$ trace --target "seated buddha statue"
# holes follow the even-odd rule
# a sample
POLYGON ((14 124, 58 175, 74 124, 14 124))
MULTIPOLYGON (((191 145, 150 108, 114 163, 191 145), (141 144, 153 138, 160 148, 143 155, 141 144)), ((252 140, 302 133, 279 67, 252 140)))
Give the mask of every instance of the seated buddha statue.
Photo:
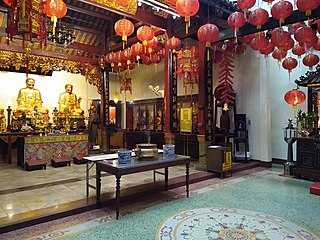
POLYGON ((17 109, 18 117, 23 115, 24 113, 27 118, 32 118, 32 115, 34 111, 35 107, 37 107, 39 114, 44 114, 42 115, 48 114, 48 109, 42 106, 42 101, 41 94, 39 90, 34 88, 35 82, 36 81, 32 78, 27 78, 26 81, 26 87, 19 90, 19 93, 17 99, 17 109))
POLYGON ((65 87, 65 92, 60 94, 58 103, 59 107, 59 116, 61 117, 65 117, 67 113, 71 118, 84 118, 84 112, 80 107, 80 103, 82 99, 81 97, 77 98, 76 94, 73 93, 73 86, 70 84, 66 84, 65 87))

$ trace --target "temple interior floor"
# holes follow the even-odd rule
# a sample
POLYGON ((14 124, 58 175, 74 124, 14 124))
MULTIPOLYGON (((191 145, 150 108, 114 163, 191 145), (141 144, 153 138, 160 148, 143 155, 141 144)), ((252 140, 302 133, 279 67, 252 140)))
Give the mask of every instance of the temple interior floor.
MULTIPOLYGON (((12 164, 0 162, 0 174, 1 178, 0 191, 0 231, 9 231, 37 223, 90 210, 95 209, 95 189, 89 188, 89 198, 86 197, 86 164, 82 164, 78 165, 73 163, 69 166, 55 168, 49 165, 46 169, 39 170, 27 171, 16 165, 16 158, 14 155, 12 164)), ((154 181, 154 174, 152 170, 139 173, 121 176, 121 195, 124 200, 134 198, 143 194, 153 194, 163 190, 164 182, 164 175, 160 174, 156 174, 156 181, 154 181)), ((102 199, 105 203, 113 206, 113 201, 115 197, 115 177, 102 172, 102 199)), ((185 166, 169 167, 169 189, 185 185, 185 166)), ((190 184, 215 177, 214 173, 203 171, 199 171, 195 168, 199 162, 195 161, 190 164, 190 184)), ((257 167, 261 164, 258 162, 250 162, 245 164, 234 164, 233 171, 236 172, 257 167)), ((90 169, 90 184, 95 185, 95 165, 90 169)), ((158 172, 163 172, 161 168, 158 172)))
MULTIPOLYGON (((69 166, 55 168, 48 165, 46 170, 41 170, 27 171, 13 164, 0 164, 0 174, 1 178, 0 191, 0 218, 10 217, 14 215, 31 211, 50 207, 86 198, 86 164, 77 165, 73 164, 69 166)), ((150 183, 154 181, 153 176, 153 171, 140 172, 142 173, 126 175, 121 178, 121 189, 140 184, 150 183)), ((102 192, 115 192, 115 177, 106 174, 102 179, 102 192)), ((169 179, 185 175, 185 166, 169 167, 169 179)), ((156 181, 164 179, 164 175, 156 174, 156 181)), ((193 163, 190 169, 190 174, 197 172, 193 163)), ((90 193, 89 197, 95 196, 95 190, 90 188, 90 193)), ((95 173, 95 166, 89 171, 92 177, 95 173)), ((95 177, 90 178, 90 184, 95 185, 95 177)))

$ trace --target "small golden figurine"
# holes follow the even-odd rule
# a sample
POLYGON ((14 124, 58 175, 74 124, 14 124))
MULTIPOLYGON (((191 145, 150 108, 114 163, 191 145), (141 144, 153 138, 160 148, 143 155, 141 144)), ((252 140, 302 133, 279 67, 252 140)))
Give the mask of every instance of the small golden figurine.
POLYGON ((4 109, 0 109, 0 132, 6 132, 6 119, 4 113, 4 109))

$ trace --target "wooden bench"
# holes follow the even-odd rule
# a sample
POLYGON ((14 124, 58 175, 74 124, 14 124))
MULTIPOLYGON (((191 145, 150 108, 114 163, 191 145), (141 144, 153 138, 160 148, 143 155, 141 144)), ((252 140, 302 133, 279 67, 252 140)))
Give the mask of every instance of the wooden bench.
POLYGON ((37 170, 46 169, 47 162, 46 161, 41 159, 36 159, 38 160, 27 160, 25 166, 26 170, 28 171, 37 170))
POLYGON ((75 156, 73 159, 73 163, 76 164, 86 164, 87 162, 88 161, 82 158, 85 156, 79 155, 75 156))
POLYGON ((56 158, 53 158, 51 161, 53 167, 57 167, 66 166, 68 165, 71 166, 71 160, 65 157, 60 157, 56 158))

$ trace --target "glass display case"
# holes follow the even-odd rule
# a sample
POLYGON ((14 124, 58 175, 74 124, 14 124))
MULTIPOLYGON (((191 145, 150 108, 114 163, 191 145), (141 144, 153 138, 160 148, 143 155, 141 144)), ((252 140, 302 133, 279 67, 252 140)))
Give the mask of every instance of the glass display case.
POLYGON ((158 99, 144 100, 135 101, 127 104, 127 126, 128 130, 141 131, 163 131, 163 122, 164 124, 163 118, 164 114, 163 113, 163 98, 158 99))

